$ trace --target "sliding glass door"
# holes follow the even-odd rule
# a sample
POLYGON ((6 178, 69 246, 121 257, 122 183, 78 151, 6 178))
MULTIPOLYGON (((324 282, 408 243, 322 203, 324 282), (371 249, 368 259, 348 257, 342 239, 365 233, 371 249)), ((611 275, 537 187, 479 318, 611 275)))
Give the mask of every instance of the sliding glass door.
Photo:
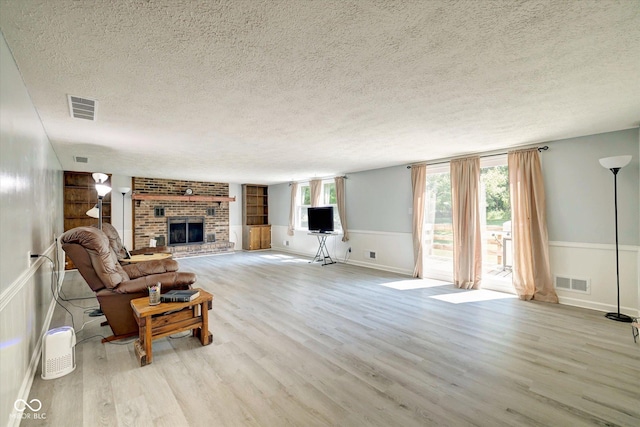
POLYGON ((511 236, 511 212, 510 208, 507 155, 481 158, 481 192, 480 197, 482 220, 482 255, 483 261, 482 288, 511 292, 515 292, 511 280, 512 253, 511 236))
POLYGON ((443 165, 427 166, 427 173, 425 220, 423 229, 424 243, 424 277, 449 281, 453 281, 453 235, 452 224, 450 168, 448 163, 443 165))
MULTIPOLYGON (((483 261, 482 288, 511 292, 515 292, 511 283, 512 250, 511 245, 511 215, 509 195, 507 156, 498 156, 481 158, 481 179, 480 192, 482 235, 482 255, 483 261)), ((432 165, 427 167, 425 221, 423 229, 424 247, 424 277, 453 281, 453 240, 451 198, 450 164, 446 163, 441 165, 432 165)))

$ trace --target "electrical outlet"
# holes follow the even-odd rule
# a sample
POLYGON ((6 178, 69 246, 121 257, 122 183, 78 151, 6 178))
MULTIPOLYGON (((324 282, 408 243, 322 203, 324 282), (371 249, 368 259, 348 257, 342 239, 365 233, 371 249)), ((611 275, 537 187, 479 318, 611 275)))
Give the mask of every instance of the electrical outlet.
POLYGON ((283 243, 284 246, 287 247, 289 246, 289 242, 288 240, 284 240, 283 243))

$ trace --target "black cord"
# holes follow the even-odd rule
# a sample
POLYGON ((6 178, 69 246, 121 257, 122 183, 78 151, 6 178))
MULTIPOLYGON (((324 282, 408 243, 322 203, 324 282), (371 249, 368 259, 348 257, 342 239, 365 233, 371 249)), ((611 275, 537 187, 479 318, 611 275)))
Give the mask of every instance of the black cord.
MULTIPOLYGON (((51 264, 53 269, 52 273, 51 286, 52 295, 58 305, 64 309, 71 317, 72 326, 75 332, 74 316, 65 306, 61 304, 60 300, 64 301, 75 307, 84 309, 84 314, 100 306, 88 307, 84 307, 76 305, 70 302, 76 300, 93 299, 95 296, 88 297, 74 298, 69 299, 60 297, 62 289, 58 287, 60 277, 58 273, 59 263, 54 261, 46 255, 32 254, 31 258, 46 258, 51 264)), ((98 334, 88 337, 76 342, 76 346, 79 344, 94 338, 98 338, 107 339, 107 337, 98 334)), ((127 345, 134 341, 135 337, 130 340, 122 342, 106 341, 107 343, 115 345, 127 345)), ((58 262, 59 254, 57 242, 57 238, 55 238, 55 244, 54 257, 58 262)))
MULTIPOLYGON (((99 334, 88 337, 76 342, 76 346, 77 346, 82 343, 91 339, 98 338, 106 339, 108 338, 102 335, 99 334)), ((116 345, 127 345, 133 342, 133 341, 138 338, 133 338, 124 342, 106 341, 106 343, 116 345)))
POLYGON ((32 254, 31 257, 34 258, 46 258, 51 263, 53 271, 52 274, 50 286, 53 297, 57 304, 61 307, 71 316, 71 320, 72 326, 75 332, 75 325, 73 315, 65 306, 60 303, 59 298, 56 291, 58 287, 59 277, 57 273, 56 267, 56 263, 52 259, 46 255, 36 254, 32 254))

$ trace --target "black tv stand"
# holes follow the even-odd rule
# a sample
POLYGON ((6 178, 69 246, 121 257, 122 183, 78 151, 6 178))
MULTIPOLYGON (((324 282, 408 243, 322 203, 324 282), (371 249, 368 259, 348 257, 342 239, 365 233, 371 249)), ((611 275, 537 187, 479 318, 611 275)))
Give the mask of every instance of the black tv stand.
POLYGON ((326 246, 326 241, 328 236, 336 235, 336 233, 319 231, 320 232, 310 232, 309 235, 315 235, 318 240, 319 247, 313 260, 308 263, 318 262, 322 261, 322 266, 328 265, 336 263, 331 257, 326 246))

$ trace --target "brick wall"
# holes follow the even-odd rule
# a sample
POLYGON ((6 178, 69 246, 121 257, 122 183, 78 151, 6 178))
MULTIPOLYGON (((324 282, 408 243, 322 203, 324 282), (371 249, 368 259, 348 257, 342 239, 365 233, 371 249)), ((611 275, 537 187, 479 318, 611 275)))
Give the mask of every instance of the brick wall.
MULTIPOLYGON (((205 223, 205 243, 170 247, 175 257, 212 253, 226 252, 233 249, 233 244, 229 244, 229 202, 162 201, 156 200, 135 200, 133 204, 134 226, 134 250, 149 246, 150 239, 162 240, 168 244, 168 233, 167 218, 172 217, 204 217, 205 223), (164 216, 157 217, 154 212, 156 207, 164 209, 164 216), (215 233, 215 243, 207 242, 207 236, 215 233), (207 208, 214 208, 216 215, 207 215, 207 208)), ((229 187, 227 183, 222 183, 134 177, 132 182, 133 192, 137 194, 166 195, 184 195, 187 188, 192 188, 193 195, 204 196, 220 196, 229 197, 229 187)))

